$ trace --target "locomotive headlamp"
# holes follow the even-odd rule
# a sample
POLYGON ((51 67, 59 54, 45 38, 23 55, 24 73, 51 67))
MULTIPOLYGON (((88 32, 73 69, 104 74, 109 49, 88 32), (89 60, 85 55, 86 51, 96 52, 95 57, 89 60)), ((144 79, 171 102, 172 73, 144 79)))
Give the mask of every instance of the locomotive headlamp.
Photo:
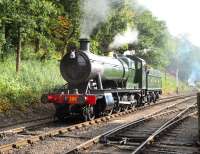
POLYGON ((70 59, 75 59, 76 57, 75 51, 73 51, 75 50, 71 51, 70 55, 70 59))

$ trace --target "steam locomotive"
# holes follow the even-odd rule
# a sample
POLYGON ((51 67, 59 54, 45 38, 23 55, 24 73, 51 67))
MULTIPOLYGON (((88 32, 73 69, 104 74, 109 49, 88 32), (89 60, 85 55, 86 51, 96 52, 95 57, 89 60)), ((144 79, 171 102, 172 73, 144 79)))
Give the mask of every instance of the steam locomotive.
POLYGON ((50 93, 42 97, 42 101, 52 103, 55 105, 56 111, 55 117, 62 120, 69 115, 81 115, 86 120, 91 120, 105 114, 110 114, 113 112, 117 112, 131 108, 144 105, 146 103, 155 102, 159 97, 162 92, 161 73, 157 70, 147 68, 147 66, 144 60, 134 55, 117 55, 113 57, 99 56, 90 52, 90 44, 88 39, 80 39, 80 47, 79 51, 72 50, 71 52, 66 54, 62 59, 60 65, 60 70, 62 77, 68 82, 60 92, 50 93))

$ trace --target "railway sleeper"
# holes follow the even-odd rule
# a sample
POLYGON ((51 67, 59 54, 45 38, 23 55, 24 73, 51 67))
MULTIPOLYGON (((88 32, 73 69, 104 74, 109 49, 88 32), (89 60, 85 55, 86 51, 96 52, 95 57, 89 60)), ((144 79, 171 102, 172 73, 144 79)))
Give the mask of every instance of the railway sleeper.
POLYGON ((120 153, 120 150, 123 150, 123 151, 121 151, 122 152, 124 153, 126 151, 128 152, 129 151, 129 153, 134 150, 134 149, 137 148, 138 145, 111 145, 111 146, 118 147, 116 149, 119 150, 120 153), (124 150, 126 150, 124 151, 124 150))
POLYGON ((117 136, 122 138, 125 137, 127 138, 134 139, 137 138, 135 139, 140 138, 138 139, 143 138, 144 139, 145 138, 152 134, 150 131, 149 133, 141 134, 122 134, 117 136))
MULTIPOLYGON (((149 149, 147 148, 146 150, 151 151, 155 151, 159 152, 157 151, 161 152, 159 151, 171 152, 175 152, 176 154, 178 153, 182 153, 180 152, 184 153, 188 153, 186 154, 191 153, 193 153, 198 152, 199 154, 199 150, 195 147, 194 146, 180 145, 182 146, 175 144, 173 145, 161 144, 158 143, 156 144, 151 145, 151 149, 149 149)), ((145 150, 143 151, 145 154, 145 150)))
POLYGON ((177 141, 175 138, 174 140, 170 139, 171 140, 165 141, 166 140, 158 142, 157 144, 162 145, 170 145, 174 146, 172 145, 183 146, 193 146, 197 143, 193 142, 189 142, 188 144, 188 140, 185 139, 181 141, 177 141))
POLYGON ((136 142, 136 143, 139 142, 143 142, 148 136, 147 135, 142 137, 140 136, 126 136, 128 135, 124 136, 118 137, 120 136, 113 137, 109 137, 107 138, 107 142, 105 143, 114 142, 119 142, 119 143, 124 141, 126 138, 126 141, 133 142, 131 143, 136 142))
POLYGON ((131 146, 138 146, 142 143, 138 142, 132 142, 126 141, 126 143, 124 144, 123 142, 115 141, 108 141, 110 142, 105 145, 127 145, 128 147, 128 145, 131 146))

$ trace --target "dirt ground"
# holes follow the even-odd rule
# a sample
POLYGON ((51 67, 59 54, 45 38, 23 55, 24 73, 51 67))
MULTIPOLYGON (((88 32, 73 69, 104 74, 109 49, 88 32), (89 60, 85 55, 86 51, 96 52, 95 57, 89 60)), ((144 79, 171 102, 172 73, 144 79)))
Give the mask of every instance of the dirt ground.
POLYGON ((6 112, 4 112, 0 113, 0 128, 10 125, 13 125, 17 123, 22 123, 26 121, 33 120, 31 119, 36 119, 49 116, 53 116, 55 112, 55 110, 53 104, 44 104, 38 103, 29 107, 24 110, 19 109, 15 108, 6 112))

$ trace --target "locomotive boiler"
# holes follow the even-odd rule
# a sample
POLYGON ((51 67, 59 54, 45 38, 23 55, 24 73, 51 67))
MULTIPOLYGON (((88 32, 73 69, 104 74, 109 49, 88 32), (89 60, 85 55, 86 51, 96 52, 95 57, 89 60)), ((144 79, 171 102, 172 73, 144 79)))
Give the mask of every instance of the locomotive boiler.
POLYGON ((84 92, 87 86, 89 81, 92 79, 96 81, 97 86, 96 88, 100 89, 107 88, 105 87, 111 88, 115 87, 122 88, 123 84, 125 87, 125 82, 126 82, 129 76, 129 69, 128 64, 125 62, 128 61, 131 63, 129 59, 124 57, 123 58, 119 57, 118 58, 114 57, 98 56, 94 54, 89 51, 89 41, 86 39, 81 39, 80 42, 80 51, 76 52, 77 51, 72 51, 72 52, 65 55, 61 61, 60 68, 61 74, 64 79, 69 83, 69 88, 72 89, 78 89, 79 92, 84 92))
POLYGON ((62 77, 67 81, 67 87, 58 93, 53 93, 47 94, 47 98, 48 102, 54 103, 56 108, 56 116, 60 119, 62 119, 69 115, 81 115, 86 120, 91 120, 96 116, 100 116, 106 114, 110 114, 113 112, 118 112, 121 110, 125 110, 131 107, 140 106, 147 102, 155 101, 159 96, 162 90, 161 87, 161 77, 159 72, 152 69, 147 69, 145 61, 133 55, 117 55, 113 57, 99 56, 94 54, 90 52, 89 39, 80 39, 80 49, 77 51, 73 50, 65 55, 62 59, 60 65, 60 70, 62 77))

